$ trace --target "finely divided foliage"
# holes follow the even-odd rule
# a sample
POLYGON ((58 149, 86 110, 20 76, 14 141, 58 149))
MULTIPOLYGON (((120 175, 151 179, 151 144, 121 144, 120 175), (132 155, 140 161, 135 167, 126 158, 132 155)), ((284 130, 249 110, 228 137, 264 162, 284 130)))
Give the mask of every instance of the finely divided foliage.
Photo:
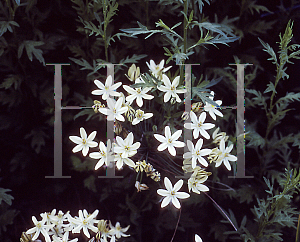
MULTIPOLYGON (((35 155, 49 156, 46 128, 53 130, 53 115, 62 110, 53 107, 53 82, 41 75, 47 62, 57 61, 51 54, 57 47, 68 50, 72 64, 62 83, 62 93, 55 93, 55 98, 61 99, 62 106, 75 105, 83 107, 73 118, 68 114, 63 114, 64 132, 70 132, 64 143, 74 153, 63 167, 83 173, 82 189, 90 190, 93 195, 84 192, 84 199, 73 200, 73 184, 58 186, 53 193, 44 188, 53 197, 59 194, 62 203, 70 197, 74 207, 65 212, 53 210, 31 217, 32 222, 27 231, 22 233, 20 241, 72 242, 81 241, 97 242, 134 241, 171 241, 176 240, 200 242, 205 241, 293 241, 297 222, 300 179, 298 154, 300 146, 299 126, 294 125, 299 118, 296 102, 300 100, 299 89, 291 77, 289 66, 300 57, 300 45, 295 43, 292 20, 282 29, 288 18, 294 19, 299 9, 298 1, 283 2, 278 6, 259 5, 255 0, 214 1, 210 0, 160 0, 156 1, 96 0, 46 1, 42 8, 36 0, 8 0, 0 2, 0 62, 3 79, 0 85, 0 103, 9 110, 8 114, 0 115, 0 127, 4 150, 14 150, 3 155, 3 159, 11 158, 11 162, 0 169, 9 173, 24 173, 10 184, 26 183, 29 169, 31 175, 40 175, 31 159, 24 159, 26 153, 32 148, 35 155), (227 67, 234 60, 235 64, 250 63, 243 77, 245 89, 245 124, 236 123, 235 101, 237 72, 235 67, 227 67), (53 9, 72 21, 55 27, 48 29, 53 9), (245 149, 239 150, 235 146, 246 141, 246 167, 240 165, 238 158, 245 154, 245 149), (228 179, 228 175, 241 175, 241 168, 245 175, 251 175, 254 179, 228 179), (13 134, 19 130, 25 134, 17 146, 13 134), (244 132, 236 138, 235 128, 244 125, 244 132), (117 176, 112 179, 96 179, 101 174, 117 176), (94 212, 90 213, 85 209, 78 209, 78 205, 92 207, 94 212), (201 64, 190 73, 188 64, 201 64), (98 220, 104 214, 116 221, 98 220), (85 114, 87 122, 82 125, 77 123, 85 114), (105 131, 114 133, 114 137, 106 138, 105 131), (20 118, 23 113, 28 113, 28 119, 20 118), (268 60, 273 69, 264 64, 264 60, 268 60), (50 127, 38 126, 39 122, 45 123, 50 127), (172 237, 166 232, 175 229, 172 237), (38 108, 42 117, 36 118, 38 108), (243 53, 244 43, 248 50, 243 53), (232 48, 242 52, 237 54, 232 48), (115 64, 112 73, 111 63, 115 64), (120 174, 124 180, 118 179, 120 174)), ((10 209, 14 202, 9 189, 0 188, 0 236, 19 213, 14 209, 10 209)), ((8 175, 1 173, 1 180, 6 181, 8 175)), ((296 242, 300 241, 299 224, 296 242)), ((76 182, 76 196, 80 193, 76 182)), ((15 241, 8 236, 3 240, 15 241)))

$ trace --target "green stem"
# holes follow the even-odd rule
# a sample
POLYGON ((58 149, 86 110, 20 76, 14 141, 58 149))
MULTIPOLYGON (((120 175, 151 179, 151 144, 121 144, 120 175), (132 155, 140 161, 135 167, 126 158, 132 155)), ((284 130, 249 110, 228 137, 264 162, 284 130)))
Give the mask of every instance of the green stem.
MULTIPOLYGON (((184 33, 183 40, 184 47, 183 51, 185 55, 187 51, 187 27, 188 23, 185 17, 184 18, 184 25, 183 23, 184 33)), ((185 61, 183 59, 180 68, 180 83, 183 83, 184 78, 184 74, 183 71, 184 67, 183 65, 185 61)), ((184 12, 187 17, 188 11, 188 0, 184 0, 184 12)))
POLYGON ((104 32, 103 36, 105 51, 105 59, 107 63, 108 61, 108 50, 107 35, 107 23, 108 25, 107 20, 107 13, 106 15, 107 9, 107 4, 106 0, 102 1, 104 2, 103 7, 104 23, 104 29, 103 33, 104 32))

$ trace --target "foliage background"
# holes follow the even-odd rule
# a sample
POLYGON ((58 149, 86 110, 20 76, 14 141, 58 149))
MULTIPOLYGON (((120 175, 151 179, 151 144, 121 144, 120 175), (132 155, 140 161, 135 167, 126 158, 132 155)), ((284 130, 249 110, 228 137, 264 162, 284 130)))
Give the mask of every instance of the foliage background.
MULTIPOLYGON (((54 1, 30 0, 21 2, 10 0, 0 0, 0 55, 0 101, 1 105, 0 124, 1 161, 0 166, 0 187, 11 191, 0 190, 3 201, 0 205, 0 241, 18 241, 22 232, 32 227, 31 216, 57 208, 75 215, 79 209, 100 210, 98 217, 109 219, 114 223, 120 221, 122 225, 131 225, 129 232, 132 236, 123 241, 170 241, 174 231, 178 216, 172 209, 161 210, 156 193, 155 183, 152 191, 137 194, 134 186, 136 174, 127 168, 117 172, 126 178, 113 180, 107 179, 98 179, 97 176, 106 174, 104 170, 93 172, 94 161, 72 153, 73 144, 68 139, 68 135, 77 135, 80 127, 86 127, 87 133, 98 130, 97 141, 105 140, 105 122, 90 109, 83 116, 76 110, 62 110, 63 134, 63 174, 72 176, 72 179, 45 179, 45 176, 53 175, 53 151, 54 91, 53 66, 45 66, 44 63, 70 63, 70 66, 64 66, 62 71, 63 89, 62 106, 93 106, 91 91, 95 89, 93 79, 106 76, 105 69, 94 71, 93 60, 101 59, 105 60, 104 42, 84 30, 78 16, 87 21, 95 21, 92 9, 86 6, 97 6, 96 1, 88 0, 54 1), (82 69, 83 58, 91 65, 90 69, 82 69), (4 26, 4 21, 14 21, 9 28, 4 26)), ((185 63, 200 63, 200 67, 194 67, 193 72, 198 79, 202 75, 214 76, 223 76, 222 82, 214 87, 217 97, 229 106, 236 102, 235 88, 231 80, 235 73, 227 70, 228 64, 235 62, 234 56, 238 57, 242 63, 254 63, 246 71, 249 88, 263 92, 269 82, 273 80, 276 73, 257 37, 268 43, 277 51, 280 32, 284 32, 287 23, 290 19, 294 20, 294 34, 293 43, 300 43, 299 1, 259 1, 260 9, 250 8, 255 1, 245 0, 214 0, 209 5, 204 0, 203 15, 195 10, 195 17, 212 22, 229 18, 227 22, 241 38, 228 46, 218 45, 218 49, 213 47, 201 48, 185 63), (236 16, 240 19, 231 22, 236 16), (266 12, 265 7, 273 13, 266 12)), ((219 181, 232 187, 237 191, 233 193, 212 188, 208 194, 226 211, 232 210, 239 225, 246 214, 248 229, 255 228, 254 216, 250 209, 257 205, 256 197, 261 198, 266 197, 266 186, 262 178, 264 176, 276 182, 290 161, 291 168, 299 168, 299 147, 289 144, 278 153, 272 155, 272 163, 258 160, 262 150, 255 141, 253 146, 246 149, 246 170, 256 178, 250 179, 228 179, 228 172, 222 170, 218 173, 219 181)), ((234 230, 229 224, 224 222, 222 215, 204 194, 197 196, 193 194, 190 200, 183 205, 181 219, 174 241, 192 241, 195 233, 199 234, 205 241, 232 241, 222 232, 234 230)), ((155 29, 155 23, 161 18, 169 27, 183 20, 183 16, 178 16, 182 8, 180 0, 168 5, 168 1, 123 1, 118 1, 118 10, 108 28, 108 33, 117 33, 121 29, 137 27, 136 20, 151 29, 155 29)), ((143 72, 147 71, 145 62, 153 59, 156 63, 167 58, 162 47, 166 45, 160 35, 155 35, 145 40, 143 35, 135 39, 125 37, 115 38, 108 49, 109 61, 113 63, 126 62, 128 67, 135 59, 143 72), (132 58, 135 55, 147 55, 146 59, 132 58)), ((299 61, 295 60, 295 64, 288 66, 287 72, 290 78, 281 82, 276 90, 279 97, 289 92, 300 92, 299 61)), ((276 132, 285 135, 299 133, 299 102, 290 105, 291 110, 276 128, 276 132)), ((259 108, 252 108, 246 103, 246 122, 260 135, 264 136, 266 117, 259 108)), ((227 111, 226 119, 219 124, 234 137, 234 111, 227 111)), ((294 241, 295 229, 284 229, 283 234, 284 241, 294 241)), ((299 210, 300 195, 295 195, 291 202, 299 210)), ((127 68, 117 71, 125 82, 125 75, 127 68)), ((169 63, 175 68, 175 61, 169 63)))

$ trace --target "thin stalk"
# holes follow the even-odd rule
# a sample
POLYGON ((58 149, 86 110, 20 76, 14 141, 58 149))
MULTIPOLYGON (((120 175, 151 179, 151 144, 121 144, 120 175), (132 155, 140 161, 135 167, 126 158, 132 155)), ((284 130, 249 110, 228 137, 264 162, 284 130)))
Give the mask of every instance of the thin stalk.
POLYGON ((107 24, 108 26, 107 19, 107 4, 106 0, 104 0, 103 3, 104 3, 103 6, 104 23, 104 27, 103 36, 105 51, 105 59, 107 63, 108 61, 108 51, 107 34, 107 24))
MULTIPOLYGON (((183 43, 184 47, 183 51, 185 55, 187 51, 187 27, 188 23, 185 17, 184 16, 183 33, 183 43)), ((183 59, 180 68, 180 83, 183 83, 184 77, 184 67, 183 65, 185 61, 183 59)), ((188 0, 185 0, 184 3, 184 12, 187 17, 188 11, 188 0)))

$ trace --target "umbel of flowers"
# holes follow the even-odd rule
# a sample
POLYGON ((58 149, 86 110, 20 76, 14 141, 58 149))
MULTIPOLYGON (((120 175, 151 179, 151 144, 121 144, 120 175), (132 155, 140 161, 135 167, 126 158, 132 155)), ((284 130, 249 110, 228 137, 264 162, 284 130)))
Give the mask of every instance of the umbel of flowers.
POLYGON ((23 233, 20 239, 21 242, 35 241, 42 236, 46 242, 77 242, 79 238, 73 238, 76 234, 83 233, 85 237, 90 238, 89 242, 98 241, 107 241, 114 242, 122 237, 127 237, 131 235, 125 233, 129 229, 130 225, 124 228, 121 227, 118 221, 114 227, 111 223, 111 221, 103 220, 104 219, 98 220, 96 218, 100 210, 95 210, 91 215, 84 209, 78 211, 78 216, 71 216, 69 212, 63 213, 60 209, 56 215, 56 209, 53 209, 51 213, 44 212, 40 214, 41 220, 37 220, 36 216, 32 216, 32 221, 35 226, 23 233))
MULTIPOLYGON (((70 136, 70 140, 77 144, 73 149, 73 153, 82 151, 82 155, 86 156, 91 148, 100 147, 94 152, 89 153, 90 158, 98 160, 95 166, 95 170, 108 165, 113 161, 119 170, 125 165, 137 173, 135 185, 138 192, 151 189, 148 185, 142 182, 142 172, 146 173, 151 179, 157 182, 161 181, 161 173, 157 171, 149 150, 149 146, 157 144, 157 152, 169 159, 181 159, 183 171, 191 174, 187 182, 189 192, 199 194, 210 190, 204 183, 212 173, 205 170, 210 164, 219 167, 223 164, 227 169, 231 171, 231 162, 237 161, 237 157, 229 153, 233 150, 233 144, 226 145, 229 137, 223 132, 219 132, 219 127, 212 132, 212 141, 207 142, 211 137, 210 133, 215 128, 215 124, 207 122, 208 114, 213 120, 223 116, 220 110, 221 100, 214 101, 214 91, 209 92, 209 102, 193 102, 189 112, 182 110, 184 106, 183 96, 186 90, 179 76, 172 77, 170 71, 171 66, 165 68, 163 59, 157 66, 154 61, 150 59, 149 70, 150 74, 146 73, 141 74, 140 69, 134 64, 129 68, 127 78, 134 83, 130 86, 118 82, 113 85, 112 76, 108 76, 104 84, 99 80, 93 81, 98 88, 91 93, 99 96, 106 102, 106 105, 95 99, 93 108, 95 112, 106 116, 108 121, 114 121, 116 136, 114 140, 95 142, 96 130, 88 135, 83 127, 80 128, 80 137, 70 136), (155 118, 149 102, 155 102, 166 106, 169 118, 162 120, 165 116, 155 118), (187 140, 186 144, 182 141, 183 129, 190 131, 194 140, 187 140), (182 117, 179 121, 172 118, 171 110, 175 111, 182 117), (152 132, 141 131, 143 124, 152 127, 152 132), (181 149, 186 146, 188 151, 183 153, 181 149), (119 90, 122 85, 124 92, 119 90), (146 143, 151 141, 151 145, 146 143), (159 125, 160 130, 156 129, 159 125)), ((161 204, 162 209, 171 203, 178 210, 181 206, 179 199, 187 199, 191 196, 187 193, 179 191, 185 182, 181 179, 177 181, 173 186, 169 178, 163 177, 165 189, 158 189, 157 194, 163 197, 161 204)), ((196 241, 201 241, 200 237, 195 237, 196 241)))

